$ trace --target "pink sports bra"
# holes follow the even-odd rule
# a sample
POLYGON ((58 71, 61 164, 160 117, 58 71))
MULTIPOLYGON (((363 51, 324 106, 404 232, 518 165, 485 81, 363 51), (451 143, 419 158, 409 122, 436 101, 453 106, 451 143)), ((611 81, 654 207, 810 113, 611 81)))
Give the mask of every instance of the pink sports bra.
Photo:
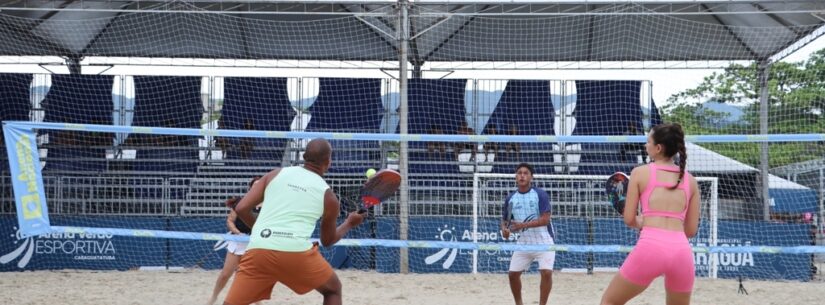
POLYGON ((676 188, 683 190, 686 198, 686 202, 684 210, 680 212, 658 211, 650 209, 649 204, 650 197, 653 191, 657 187, 671 188, 673 184, 657 181, 657 171, 660 170, 678 173, 680 168, 676 166, 665 166, 657 165, 654 163, 649 163, 648 165, 650 172, 649 180, 645 189, 641 195, 642 215, 645 216, 656 216, 674 218, 684 221, 690 203, 691 193, 690 183, 688 183, 690 174, 686 171, 679 186, 676 188))

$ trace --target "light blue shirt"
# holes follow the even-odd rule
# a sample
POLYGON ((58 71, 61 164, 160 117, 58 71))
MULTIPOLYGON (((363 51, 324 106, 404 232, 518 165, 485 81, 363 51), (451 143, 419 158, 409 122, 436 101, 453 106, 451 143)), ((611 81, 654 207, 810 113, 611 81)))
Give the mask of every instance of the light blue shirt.
MULTIPOLYGON (((502 214, 504 222, 510 219, 519 222, 528 222, 539 218, 544 213, 552 212, 549 196, 542 188, 532 187, 529 191, 522 193, 518 191, 513 192, 506 198, 503 207, 502 214)), ((533 240, 538 243, 545 238, 545 234, 548 234, 550 238, 554 238, 554 230, 551 221, 546 228, 537 227, 525 229, 521 234, 520 240, 525 239, 528 241, 533 240)))

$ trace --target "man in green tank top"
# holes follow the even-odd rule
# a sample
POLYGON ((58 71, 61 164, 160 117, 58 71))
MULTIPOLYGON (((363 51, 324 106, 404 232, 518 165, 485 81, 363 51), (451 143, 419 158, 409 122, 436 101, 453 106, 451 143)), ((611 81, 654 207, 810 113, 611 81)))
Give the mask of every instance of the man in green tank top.
POLYGON ((337 276, 310 239, 316 223, 320 217, 320 242, 328 248, 344 237, 347 232, 363 222, 363 216, 353 211, 341 225, 336 227, 336 220, 340 210, 338 198, 322 177, 331 165, 332 148, 327 140, 315 139, 308 143, 304 155, 305 166, 277 168, 268 173, 255 184, 237 205, 235 210, 239 218, 252 228, 248 249, 241 260, 237 274, 224 303, 228 305, 244 305, 270 298, 274 285, 279 281, 300 295, 315 289, 324 296, 324 304, 342 304, 341 284, 337 276), (261 211, 256 218, 252 213, 252 209, 262 201, 261 211))

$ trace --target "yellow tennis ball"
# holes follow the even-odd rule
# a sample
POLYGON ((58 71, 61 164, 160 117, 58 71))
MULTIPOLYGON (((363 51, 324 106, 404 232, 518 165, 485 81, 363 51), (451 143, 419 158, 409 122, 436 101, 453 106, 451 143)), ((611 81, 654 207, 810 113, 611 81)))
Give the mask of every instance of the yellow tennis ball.
POLYGON ((367 178, 369 178, 373 176, 374 174, 375 176, 376 170, 371 168, 367 170, 365 174, 367 178))

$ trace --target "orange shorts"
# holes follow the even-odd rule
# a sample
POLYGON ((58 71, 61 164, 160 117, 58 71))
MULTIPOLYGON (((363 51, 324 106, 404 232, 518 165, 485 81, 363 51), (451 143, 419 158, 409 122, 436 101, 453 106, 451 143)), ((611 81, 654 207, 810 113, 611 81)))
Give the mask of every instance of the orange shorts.
POLYGON ((239 268, 225 301, 226 304, 237 305, 244 305, 263 300, 270 299, 274 285, 279 281, 298 294, 305 294, 319 287, 328 281, 334 273, 332 268, 319 252, 316 245, 312 249, 302 252, 286 252, 262 249, 255 249, 247 250, 240 261, 239 268))

